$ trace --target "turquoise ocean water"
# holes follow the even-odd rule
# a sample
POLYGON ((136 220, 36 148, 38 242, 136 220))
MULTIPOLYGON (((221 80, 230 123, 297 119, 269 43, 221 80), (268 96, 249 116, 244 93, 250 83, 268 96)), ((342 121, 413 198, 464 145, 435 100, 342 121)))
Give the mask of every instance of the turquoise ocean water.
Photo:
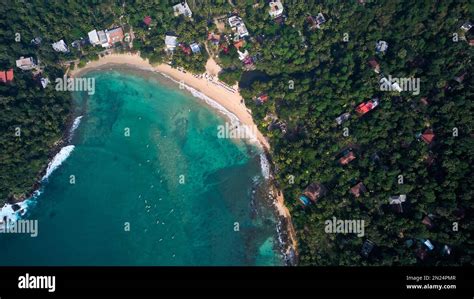
POLYGON ((265 181, 261 173, 260 150, 256 146, 239 141, 217 138, 217 126, 225 124, 226 118, 158 74, 121 68, 95 71, 86 75, 96 79, 95 94, 75 93, 74 97, 77 104, 77 114, 83 116, 71 142, 75 147, 72 153, 43 183, 41 195, 34 199, 34 206, 29 208, 26 218, 38 220, 38 237, 19 234, 0 234, 1 246, 0 265, 281 265, 282 261, 277 249, 276 222, 271 205, 265 197, 265 181))

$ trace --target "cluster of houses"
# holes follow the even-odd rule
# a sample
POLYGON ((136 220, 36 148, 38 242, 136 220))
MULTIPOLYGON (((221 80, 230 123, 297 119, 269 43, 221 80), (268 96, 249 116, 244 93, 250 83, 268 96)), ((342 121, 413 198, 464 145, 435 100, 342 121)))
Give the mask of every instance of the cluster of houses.
MULTIPOLYGON (((72 47, 79 48, 88 44, 95 46, 100 46, 104 48, 112 48, 115 44, 129 39, 129 36, 124 34, 122 27, 118 27, 110 29, 96 31, 95 29, 87 33, 89 38, 85 39, 76 40, 71 43, 72 47)), ((62 39, 52 44, 53 49, 57 52, 65 53, 69 53, 70 51, 65 41, 62 39)), ((41 43, 41 40, 33 40, 35 44, 41 43)))
POLYGON ((48 78, 42 76, 42 72, 36 60, 32 57, 20 57, 16 62, 16 66, 20 69, 24 71, 33 71, 33 75, 36 80, 40 83, 43 88, 46 88, 50 81, 48 78))
MULTIPOLYGON (((309 184, 299 197, 299 202, 305 207, 307 207, 317 203, 319 199, 327 194, 327 189, 322 183, 314 182, 309 184)), ((432 251, 437 247, 428 239, 418 239, 410 238, 405 241, 408 248, 417 245, 416 252, 415 250, 416 255, 420 260, 424 260, 430 251, 432 251)), ((397 213, 403 213, 403 205, 406 201, 407 197, 406 194, 401 194, 388 197, 388 205, 397 213)), ((363 244, 360 252, 363 257, 368 259, 376 246, 375 243, 368 239, 366 239, 363 244)), ((367 187, 361 182, 359 182, 350 188, 350 192, 355 198, 359 198, 362 195, 368 192, 367 187)), ((435 216, 432 214, 428 214, 422 218, 421 222, 429 231, 435 227, 434 222, 435 216)), ((450 255, 452 250, 450 246, 446 244, 440 244, 441 254, 445 256, 450 255)), ((400 232, 400 238, 404 237, 403 232, 400 232)))
MULTIPOLYGON (((220 43, 222 39, 221 35, 210 32, 208 35, 208 39, 213 45, 220 46, 224 53, 228 52, 228 44, 233 44, 238 52, 238 59, 242 62, 244 70, 251 70, 255 69, 255 64, 259 58, 258 55, 251 55, 248 51, 243 49, 248 39, 251 38, 246 25, 242 18, 236 14, 232 14, 227 18, 227 22, 231 30, 233 35, 230 39, 226 36, 224 36, 227 43, 220 43)), ((285 19, 283 3, 279 0, 269 2, 269 8, 268 12, 272 20, 279 24, 283 23, 285 19)))
MULTIPOLYGON (((201 48, 198 42, 194 42, 189 44, 178 42, 178 36, 170 32, 165 35, 165 48, 166 52, 171 54, 179 47, 186 55, 197 54, 201 53, 201 48)), ((175 16, 177 17, 182 15, 188 18, 192 18, 192 12, 189 6, 186 1, 173 5, 173 11, 175 16)), ((148 15, 143 21, 147 27, 151 23, 151 19, 148 15)))
POLYGON ((165 48, 168 53, 173 53, 176 49, 178 47, 187 55, 191 55, 192 53, 197 54, 201 53, 201 48, 199 44, 199 43, 194 42, 190 44, 182 43, 178 42, 178 37, 172 33, 168 33, 165 37, 165 48))
MULTIPOLYGON (((124 35, 122 27, 118 27, 108 30, 103 30, 99 31, 93 30, 88 33, 88 39, 81 39, 72 43, 72 47, 79 47, 88 43, 94 46, 99 45, 105 48, 110 48, 115 44, 124 40, 124 35)), ((16 60, 16 67, 24 71, 32 71, 35 79, 40 83, 43 88, 46 88, 50 81, 48 78, 43 77, 41 68, 36 60, 32 57, 23 57, 23 56, 16 60)), ((58 41, 51 44, 54 51, 62 53, 69 53, 70 50, 64 39, 58 41)), ((0 82, 7 83, 13 81, 13 70, 9 70, 3 78, 0 71, 0 82)), ((30 41, 32 45, 39 46, 42 42, 41 37, 36 37, 30 41)))
MULTIPOLYGON (((452 248, 447 244, 439 244, 427 238, 407 238, 405 242, 407 247, 413 249, 416 256, 423 261, 428 257, 430 252, 437 250, 443 256, 449 256, 452 252, 452 248)), ((306 187, 298 199, 303 208, 316 204, 320 198, 324 196, 327 192, 325 186, 318 182, 314 182, 306 187)), ((407 194, 390 195, 385 206, 396 213, 404 213, 404 207, 407 203, 407 194)), ((380 100, 375 97, 359 104, 355 108, 355 112, 360 118, 380 105, 380 100)), ((346 148, 337 155, 336 159, 341 166, 346 165, 357 158, 353 147, 346 148)), ((430 146, 435 139, 435 134, 432 128, 427 128, 423 131, 415 135, 416 139, 430 146)), ((357 199, 369 191, 362 181, 356 181, 348 191, 357 199)), ((472 47, 474 41, 474 31, 473 26, 470 22, 466 22, 461 26, 461 30, 465 33, 463 37, 472 47)), ((369 258, 377 246, 373 241, 366 239, 363 243, 360 254, 365 258, 369 258)), ((462 71, 446 84, 445 89, 448 92, 453 89, 456 84, 461 84, 467 75, 467 71, 462 71)), ((432 214, 427 214, 421 219, 421 223, 429 230, 433 229, 436 216, 432 214)), ((386 41, 380 40, 376 42, 375 51, 377 55, 384 55, 388 49, 389 45, 386 41)), ((373 69, 375 73, 380 74, 381 70, 380 65, 375 57, 371 57, 368 61, 369 66, 373 69)), ((323 15, 320 22, 311 17, 307 18, 311 29, 320 28, 320 25, 326 21, 323 15)), ((401 92, 402 90, 396 82, 391 82, 381 74, 380 84, 389 84, 396 91, 401 92)), ((347 112, 340 115, 335 119, 338 126, 350 119, 351 113, 347 112)), ((428 97, 422 97, 419 101, 424 105, 428 105, 428 97)), ((404 238, 402 230, 399 237, 404 238)))
POLYGON ((104 48, 109 48, 113 46, 117 43, 123 41, 125 36, 122 27, 116 27, 116 28, 97 31, 95 29, 89 32, 88 31, 88 35, 89 43, 94 46, 100 46, 104 48))

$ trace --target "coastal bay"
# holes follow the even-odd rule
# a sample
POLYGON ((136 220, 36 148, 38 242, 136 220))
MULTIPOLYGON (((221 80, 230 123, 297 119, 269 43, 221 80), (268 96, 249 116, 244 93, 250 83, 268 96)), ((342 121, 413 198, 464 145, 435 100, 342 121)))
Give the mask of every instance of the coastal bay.
POLYGON ((282 265, 276 229, 277 221, 271 207, 272 203, 266 196, 268 187, 260 166, 261 148, 246 142, 216 138, 216 129, 225 119, 180 90, 165 78, 159 79, 157 74, 141 70, 121 69, 91 71, 84 76, 94 76, 97 83, 96 95, 90 96, 78 93, 74 95, 82 121, 71 141, 74 147, 69 156, 43 183, 41 194, 34 198, 26 216, 39 221, 39 232, 36 238, 25 236, 2 236, 10 245, 0 260, 0 264, 76 265, 282 265), (129 128, 130 136, 124 134, 124 128, 129 128))

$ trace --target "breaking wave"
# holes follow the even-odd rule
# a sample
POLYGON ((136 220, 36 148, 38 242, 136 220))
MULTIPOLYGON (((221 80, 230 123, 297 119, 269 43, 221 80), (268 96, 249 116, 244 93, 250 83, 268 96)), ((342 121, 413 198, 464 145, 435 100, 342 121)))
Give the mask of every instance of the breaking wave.
MULTIPOLYGON (((7 224, 10 222, 14 222, 20 219, 27 213, 28 209, 36 203, 36 199, 40 196, 42 192, 42 188, 34 191, 31 197, 20 202, 12 204, 6 203, 0 209, 0 225, 4 220, 7 224)), ((48 164, 46 171, 44 175, 41 179, 41 182, 47 180, 50 175, 70 156, 75 147, 74 145, 69 145, 62 148, 61 149, 48 164)), ((78 116, 74 121, 70 129, 68 141, 70 142, 72 138, 74 132, 78 127, 83 116, 78 116)))
POLYGON ((45 175, 42 177, 41 181, 47 180, 49 176, 67 159, 74 149, 76 147, 73 145, 70 145, 63 147, 54 157, 50 162, 47 167, 45 175))
POLYGON ((77 117, 76 117, 70 129, 69 134, 68 142, 71 142, 73 135, 75 131, 79 126, 82 118, 84 116, 79 116, 77 117))

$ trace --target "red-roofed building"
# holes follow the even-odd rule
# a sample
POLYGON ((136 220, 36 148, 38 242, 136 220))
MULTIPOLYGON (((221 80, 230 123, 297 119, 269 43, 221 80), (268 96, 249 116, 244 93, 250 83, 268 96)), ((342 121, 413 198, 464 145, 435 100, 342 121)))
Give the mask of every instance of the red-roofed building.
POLYGON ((379 73, 380 71, 380 66, 376 59, 374 58, 370 58, 368 62, 371 67, 374 71, 374 72, 379 73))
POLYGON ((152 18, 149 16, 145 16, 143 20, 144 24, 147 26, 149 26, 151 24, 152 18))
POLYGON ((229 52, 229 49, 227 45, 223 44, 221 44, 220 47, 223 51, 225 55, 226 54, 229 52))
POLYGON ((110 30, 109 29, 106 33, 109 45, 111 46, 115 43, 123 41, 124 37, 123 29, 120 27, 110 30))
POLYGON ((350 151, 338 160, 341 165, 346 165, 355 159, 357 159, 352 151, 350 151))
POLYGON ((367 102, 359 104, 355 109, 357 113, 361 116, 372 110, 376 107, 378 106, 378 99, 376 98, 372 99, 367 102))
POLYGON ((3 83, 8 83, 13 81, 14 77, 13 69, 10 69, 6 71, 0 71, 0 82, 3 83))
POLYGON ((180 43, 179 46, 185 54, 190 55, 191 53, 191 49, 182 43, 180 43))
POLYGON ((257 98, 257 102, 259 103, 263 103, 267 102, 269 98, 267 94, 263 94, 261 95, 257 98))
POLYGON ((427 129, 421 136, 421 138, 425 143, 430 144, 433 140, 435 136, 435 135, 431 129, 427 129))
POLYGON ((239 48, 243 47, 244 43, 245 42, 241 39, 239 40, 235 42, 234 41, 234 45, 237 49, 241 49, 239 48))
POLYGON ((355 197, 359 197, 361 194, 362 193, 367 192, 367 190, 365 186, 362 182, 360 182, 354 186, 350 189, 350 191, 355 197))

